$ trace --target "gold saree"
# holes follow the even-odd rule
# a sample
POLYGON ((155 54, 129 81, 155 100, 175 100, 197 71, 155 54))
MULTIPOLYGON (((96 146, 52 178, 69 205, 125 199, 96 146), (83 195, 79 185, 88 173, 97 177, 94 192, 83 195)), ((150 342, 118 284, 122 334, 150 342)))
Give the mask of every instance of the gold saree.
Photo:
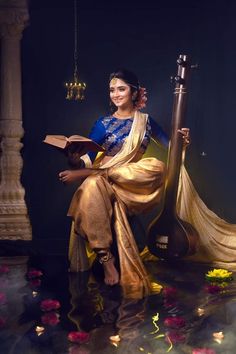
MULTIPOLYGON (((163 195, 164 163, 154 158, 145 158, 137 162, 133 162, 142 141, 146 128, 147 115, 136 111, 131 131, 120 152, 107 163, 99 166, 100 170, 97 174, 89 177, 85 180, 75 193, 68 213, 74 219, 74 227, 71 234, 69 252, 69 257, 72 271, 87 270, 90 265, 87 256, 91 255, 85 245, 85 238, 89 239, 90 245, 94 248, 104 248, 109 247, 112 241, 111 223, 113 219, 120 261, 121 273, 121 283, 125 297, 140 298, 151 293, 151 285, 141 259, 131 230, 127 218, 127 214, 139 214, 160 203, 163 195)), ((200 248, 196 255, 186 258, 193 261, 208 263, 220 266, 225 266, 231 269, 236 269, 236 226, 228 223, 209 210, 197 193, 183 165, 182 167, 179 183, 177 210, 180 217, 194 226, 200 235, 200 248)), ((142 254, 142 259, 149 259, 150 253, 146 249, 142 254)))
POLYGON ((76 271, 88 269, 89 263, 83 255, 87 252, 82 237, 88 240, 90 248, 109 248, 112 242, 112 231, 111 222, 114 221, 115 236, 118 248, 121 275, 120 276, 120 282, 125 297, 140 298, 149 294, 151 290, 151 285, 141 259, 131 230, 127 218, 127 214, 139 214, 151 208, 161 201, 164 182, 164 163, 154 158, 149 158, 143 159, 137 162, 132 162, 136 155, 142 142, 146 127, 147 115, 139 112, 136 112, 130 134, 119 153, 112 158, 109 162, 99 167, 101 171, 86 178, 86 179, 78 189, 73 196, 68 215, 72 217, 74 221, 74 230, 71 235, 69 256, 71 265, 71 270, 76 271))

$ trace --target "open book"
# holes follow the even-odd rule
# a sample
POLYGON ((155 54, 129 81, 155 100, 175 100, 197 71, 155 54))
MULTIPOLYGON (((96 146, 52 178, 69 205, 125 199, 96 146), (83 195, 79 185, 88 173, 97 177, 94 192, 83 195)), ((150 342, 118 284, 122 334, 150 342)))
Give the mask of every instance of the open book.
POLYGON ((73 150, 76 150, 77 145, 79 150, 83 149, 84 153, 91 151, 96 152, 101 151, 105 151, 105 149, 101 146, 92 140, 88 138, 78 135, 73 135, 69 137, 68 137, 61 135, 47 135, 43 141, 43 142, 62 149, 66 149, 67 148, 73 144, 73 150))

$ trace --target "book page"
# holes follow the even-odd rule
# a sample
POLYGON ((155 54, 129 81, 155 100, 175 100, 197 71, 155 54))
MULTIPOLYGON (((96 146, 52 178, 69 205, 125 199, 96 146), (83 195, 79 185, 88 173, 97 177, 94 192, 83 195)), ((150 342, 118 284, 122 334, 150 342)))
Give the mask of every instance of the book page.
POLYGON ((78 135, 73 135, 69 137, 68 140, 69 141, 91 141, 91 139, 78 135))

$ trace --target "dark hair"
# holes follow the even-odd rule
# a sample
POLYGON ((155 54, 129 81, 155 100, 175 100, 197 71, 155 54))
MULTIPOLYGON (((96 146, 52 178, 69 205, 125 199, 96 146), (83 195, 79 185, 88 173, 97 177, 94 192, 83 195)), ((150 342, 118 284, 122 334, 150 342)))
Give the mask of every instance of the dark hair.
MULTIPOLYGON (((139 81, 137 77, 133 72, 123 68, 121 68, 114 71, 114 72, 110 74, 109 79, 109 83, 114 78, 120 79, 130 86, 132 95, 135 91, 137 91, 137 95, 134 101, 133 100, 134 105, 139 98, 139 90, 140 86, 139 81)), ((112 113, 114 113, 117 109, 117 108, 111 101, 110 104, 112 113)))

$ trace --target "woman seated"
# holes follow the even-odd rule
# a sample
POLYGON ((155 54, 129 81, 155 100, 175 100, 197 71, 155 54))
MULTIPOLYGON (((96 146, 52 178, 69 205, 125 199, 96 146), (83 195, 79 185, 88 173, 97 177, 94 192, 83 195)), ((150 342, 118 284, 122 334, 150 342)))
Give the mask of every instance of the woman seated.
MULTIPOLYGON (((126 216, 139 214, 151 208, 161 202, 165 177, 165 164, 155 158, 142 158, 152 137, 163 145, 168 147, 168 137, 157 123, 147 114, 142 113, 138 110, 145 107, 146 97, 146 90, 141 87, 135 74, 127 70, 122 69, 115 72, 110 75, 109 85, 112 114, 98 119, 95 123, 89 137, 105 148, 105 152, 100 158, 95 160, 96 153, 91 153, 81 156, 82 152, 70 153, 70 159, 77 169, 63 171, 59 173, 60 180, 65 183, 77 181, 83 181, 73 196, 68 215, 74 219, 74 231, 81 243, 81 237, 88 242, 89 247, 96 253, 100 263, 104 266, 105 284, 112 285, 120 282, 126 295, 133 297, 140 297, 149 294, 151 286, 141 259, 131 230, 126 216), (114 241, 117 243, 121 275, 116 268, 114 256, 111 252, 111 246, 114 241), (115 241, 113 237, 113 222, 115 233, 115 241)), ((75 260, 75 253, 78 257, 79 249, 73 249, 70 258, 72 271, 81 270, 78 266, 79 259, 75 260)), ((183 129, 179 132, 183 135, 185 144, 189 144, 189 129, 183 129)))

